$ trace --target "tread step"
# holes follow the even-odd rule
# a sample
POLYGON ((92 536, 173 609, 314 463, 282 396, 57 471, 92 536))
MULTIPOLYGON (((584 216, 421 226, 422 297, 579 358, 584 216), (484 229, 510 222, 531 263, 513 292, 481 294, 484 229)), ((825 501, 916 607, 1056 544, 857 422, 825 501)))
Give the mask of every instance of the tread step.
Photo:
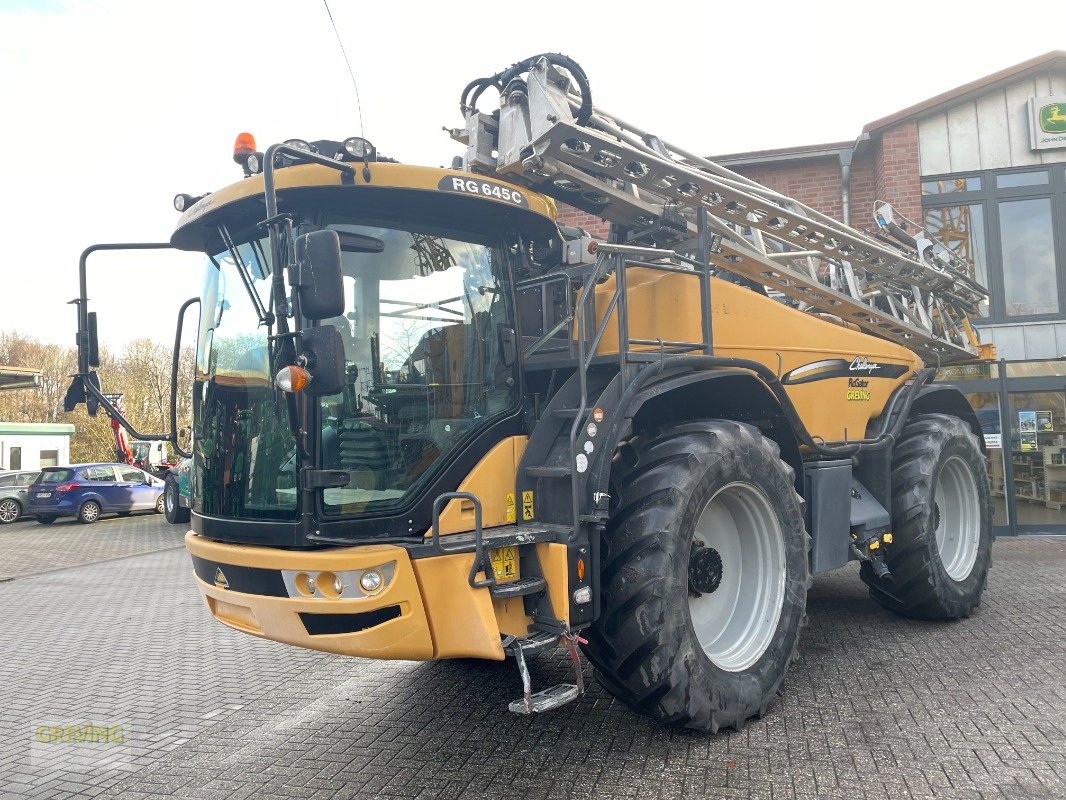
MULTIPOLYGON (((483 529, 483 538, 484 546, 489 549, 540 542, 566 542, 570 530, 569 526, 536 525, 506 525, 483 529)), ((447 553, 464 552, 473 552, 475 548, 475 533, 470 532, 444 535, 440 538, 442 550, 447 553)), ((407 547, 410 558, 419 558, 430 557, 438 554, 432 547, 431 540, 427 538, 424 544, 407 547)))
POLYGON ((509 705, 509 710, 513 713, 521 714, 540 713, 554 709, 574 701, 582 694, 578 686, 571 684, 560 684, 535 693, 530 696, 530 702, 528 708, 524 699, 513 700, 509 705))
POLYGON ((498 583, 490 588, 490 595, 494 598, 504 599, 534 594, 545 590, 546 583, 543 577, 527 577, 505 583, 498 583))
POLYGON ((577 408, 568 408, 567 407, 554 409, 551 414, 556 417, 573 419, 578 415, 579 409, 577 408))
POLYGON ((558 645, 561 637, 558 633, 550 633, 542 631, 537 631, 528 636, 516 639, 507 649, 513 651, 516 647, 521 648, 524 654, 529 654, 538 653, 553 648, 558 645))
POLYGON ((568 466, 533 466, 525 468, 525 472, 528 477, 537 478, 563 478, 571 476, 571 468, 568 466))

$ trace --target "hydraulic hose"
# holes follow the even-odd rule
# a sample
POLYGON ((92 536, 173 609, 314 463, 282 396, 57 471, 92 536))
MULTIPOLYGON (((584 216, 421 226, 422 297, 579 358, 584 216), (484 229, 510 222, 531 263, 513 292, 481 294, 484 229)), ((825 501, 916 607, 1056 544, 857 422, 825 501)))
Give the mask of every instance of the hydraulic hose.
POLYGON ((533 68, 537 61, 543 58, 553 65, 567 71, 577 85, 581 101, 575 120, 580 125, 585 125, 589 120, 593 111, 591 90, 588 78, 582 67, 575 61, 566 55, 558 53, 544 53, 518 61, 506 69, 490 77, 480 78, 470 82, 461 93, 460 106, 461 113, 465 114, 472 110, 476 110, 478 100, 486 88, 494 87, 501 91, 510 81, 533 68))

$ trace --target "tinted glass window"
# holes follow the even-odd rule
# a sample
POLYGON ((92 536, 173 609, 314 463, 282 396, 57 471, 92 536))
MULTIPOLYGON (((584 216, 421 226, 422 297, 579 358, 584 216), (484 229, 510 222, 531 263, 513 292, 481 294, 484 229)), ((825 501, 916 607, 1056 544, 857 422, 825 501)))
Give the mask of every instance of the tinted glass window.
POLYGON ((1029 186, 1036 185, 1046 185, 1048 182, 1048 171, 1034 171, 1032 172, 1027 172, 1000 174, 996 176, 996 184, 997 188, 1008 188, 1029 186))
POLYGON ((999 202, 999 209, 1006 312, 1010 316, 1048 314, 1058 311, 1058 290, 1054 246, 1051 198, 1034 199, 999 202))
POLYGON ((12 474, 7 475, 0 475, 0 486, 7 486, 14 485, 15 478, 16 476, 12 474))
POLYGON ((73 475, 73 470, 69 469, 49 469, 43 471, 38 482, 42 484, 58 484, 69 480, 73 475))
POLYGON ((977 176, 970 176, 966 177, 953 177, 922 181, 922 191, 924 195, 950 193, 980 190, 982 185, 981 178, 977 176))
POLYGON ((143 483, 145 479, 145 474, 138 469, 120 467, 118 468, 122 481, 126 482, 143 483))
POLYGON ((31 472, 18 474, 16 481, 16 485, 25 486, 32 484, 39 473, 31 472))
MULTIPOLYGON (((984 209, 982 204, 965 205, 925 208, 925 226, 927 231, 955 253, 974 266, 974 271, 970 276, 983 286, 988 287, 987 263, 985 249, 985 239, 984 209)), ((979 312, 982 317, 989 316, 989 305, 987 299, 979 305, 979 312)))

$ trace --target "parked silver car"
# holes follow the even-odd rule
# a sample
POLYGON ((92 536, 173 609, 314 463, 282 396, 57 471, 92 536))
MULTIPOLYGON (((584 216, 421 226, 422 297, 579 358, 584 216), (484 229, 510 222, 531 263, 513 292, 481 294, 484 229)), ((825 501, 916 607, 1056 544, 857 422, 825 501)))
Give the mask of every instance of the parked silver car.
POLYGON ((39 471, 12 471, 10 472, 0 472, 0 524, 10 524, 21 518, 27 505, 27 490, 39 474, 39 471))

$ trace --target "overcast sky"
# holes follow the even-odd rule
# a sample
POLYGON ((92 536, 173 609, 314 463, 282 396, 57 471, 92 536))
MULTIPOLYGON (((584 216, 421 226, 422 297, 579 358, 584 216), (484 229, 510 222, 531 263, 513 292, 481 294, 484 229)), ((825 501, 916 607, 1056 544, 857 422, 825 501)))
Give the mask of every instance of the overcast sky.
MULTIPOLYGON (((1066 49, 1066 3, 940 2, 627 2, 431 3, 329 0, 361 91, 365 133, 383 153, 409 163, 444 166, 460 151, 440 129, 459 124, 457 97, 465 83, 539 51, 563 51, 585 66, 597 105, 688 149, 709 154, 855 139, 864 124, 946 90, 1051 50, 1066 49)), ((173 3, 72 0, 0 0, 0 205, 6 229, 0 278, 0 330, 19 330, 49 341, 72 344, 76 317, 67 302, 77 294, 77 255, 94 241, 167 241, 178 216, 170 204, 178 192, 201 194, 242 178, 231 157, 233 139, 243 129, 253 132, 261 148, 282 138, 339 139, 360 133, 355 93, 321 0, 185 0, 173 3)), ((198 290, 201 264, 196 256, 97 257, 90 259, 90 306, 101 313, 101 336, 112 346, 144 334, 171 341, 176 308, 198 290)))

